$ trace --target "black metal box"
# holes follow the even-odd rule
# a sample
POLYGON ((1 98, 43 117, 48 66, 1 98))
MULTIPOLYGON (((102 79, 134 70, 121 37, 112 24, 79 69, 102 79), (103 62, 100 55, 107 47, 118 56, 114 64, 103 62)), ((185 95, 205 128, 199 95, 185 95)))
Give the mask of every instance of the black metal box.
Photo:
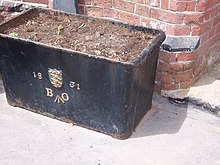
MULTIPOLYGON (((4 34, 0 34, 0 46, 1 68, 2 76, 8 102, 11 106, 18 106, 37 113, 68 122, 107 134, 120 139, 128 138, 147 111, 151 108, 156 68, 160 45, 166 36, 163 32, 143 27, 129 25, 117 22, 114 22, 115 26, 120 26, 141 31, 146 31, 158 37, 134 60, 130 62, 121 62, 103 57, 99 57, 61 48, 50 46, 40 43, 9 36, 4 34)), ((33 12, 43 12, 48 11, 45 9, 31 9, 31 10, 1 25, 0 30, 1 33, 6 29, 13 26, 33 12)), ((71 14, 76 17, 82 17, 90 19, 98 19, 90 17, 71 14)), ((50 12, 58 13, 63 14, 61 12, 50 10, 50 12)))

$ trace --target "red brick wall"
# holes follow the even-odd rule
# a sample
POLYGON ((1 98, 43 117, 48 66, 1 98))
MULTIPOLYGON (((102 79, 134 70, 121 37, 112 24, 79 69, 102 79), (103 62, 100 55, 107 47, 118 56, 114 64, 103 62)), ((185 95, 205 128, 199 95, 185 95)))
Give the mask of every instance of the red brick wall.
POLYGON ((159 93, 162 92, 165 96, 167 91, 171 91, 178 92, 183 89, 187 89, 205 73, 219 59, 220 45, 220 0, 79 0, 79 7, 82 14, 100 17, 107 17, 133 24, 145 26, 160 29, 166 32, 166 34, 176 36, 201 36, 201 45, 199 49, 193 52, 187 53, 173 53, 162 51, 160 53, 155 86, 155 90, 159 93))
POLYGON ((172 53, 161 51, 159 59, 155 89, 159 92, 162 90, 165 95, 166 91, 183 89, 187 89, 201 77, 201 75, 208 71, 219 59, 220 55, 220 0, 209 0, 207 1, 201 1, 196 5, 200 7, 196 10, 200 12, 196 14, 185 15, 192 21, 185 22, 186 26, 190 25, 192 30, 194 28, 198 30, 192 32, 190 35, 199 35, 201 38, 201 44, 198 50, 194 52, 190 53, 172 53))

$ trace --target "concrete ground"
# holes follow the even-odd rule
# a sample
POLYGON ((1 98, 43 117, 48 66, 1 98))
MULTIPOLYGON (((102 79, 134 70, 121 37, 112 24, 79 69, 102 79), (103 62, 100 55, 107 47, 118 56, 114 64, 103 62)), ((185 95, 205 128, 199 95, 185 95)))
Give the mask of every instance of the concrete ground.
POLYGON ((189 95, 190 100, 197 104, 205 107, 213 111, 215 111, 220 117, 220 62, 214 66, 210 72, 205 75, 197 82, 192 86, 190 90, 188 95, 189 95))
POLYGON ((198 165, 220 165, 220 117, 214 115, 195 106, 190 104, 176 105, 170 102, 166 99, 156 95, 154 96, 152 109, 147 113, 130 138, 126 140, 118 140, 106 135, 92 131, 76 126, 36 114, 23 109, 12 107, 7 104, 4 91, 0 80, 0 160, 0 165, 198 165))

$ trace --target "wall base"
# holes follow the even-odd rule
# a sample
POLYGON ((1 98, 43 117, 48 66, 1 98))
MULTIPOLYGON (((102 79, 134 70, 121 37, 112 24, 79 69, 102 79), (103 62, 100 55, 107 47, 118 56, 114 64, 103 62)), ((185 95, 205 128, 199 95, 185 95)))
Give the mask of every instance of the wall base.
POLYGON ((183 99, 188 97, 188 95, 189 89, 180 89, 178 90, 172 90, 166 91, 162 90, 161 93, 162 96, 167 97, 173 98, 176 99, 183 99))

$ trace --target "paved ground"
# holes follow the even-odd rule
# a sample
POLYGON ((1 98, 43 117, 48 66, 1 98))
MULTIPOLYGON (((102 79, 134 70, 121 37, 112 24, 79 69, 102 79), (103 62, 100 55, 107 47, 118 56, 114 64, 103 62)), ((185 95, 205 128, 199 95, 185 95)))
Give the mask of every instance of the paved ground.
POLYGON ((76 126, 71 126, 70 124, 51 119, 22 109, 12 107, 7 104, 4 92, 0 84, 0 165, 197 165, 220 165, 220 118, 210 113, 192 105, 188 104, 182 106, 169 103, 167 99, 154 95, 153 108, 145 116, 129 140, 117 140, 105 135, 76 126))
POLYGON ((196 83, 193 86, 190 90, 189 94, 189 98, 197 104, 204 106, 209 109, 215 110, 218 115, 220 116, 220 62, 218 63, 217 63, 209 73, 205 75, 196 83))

